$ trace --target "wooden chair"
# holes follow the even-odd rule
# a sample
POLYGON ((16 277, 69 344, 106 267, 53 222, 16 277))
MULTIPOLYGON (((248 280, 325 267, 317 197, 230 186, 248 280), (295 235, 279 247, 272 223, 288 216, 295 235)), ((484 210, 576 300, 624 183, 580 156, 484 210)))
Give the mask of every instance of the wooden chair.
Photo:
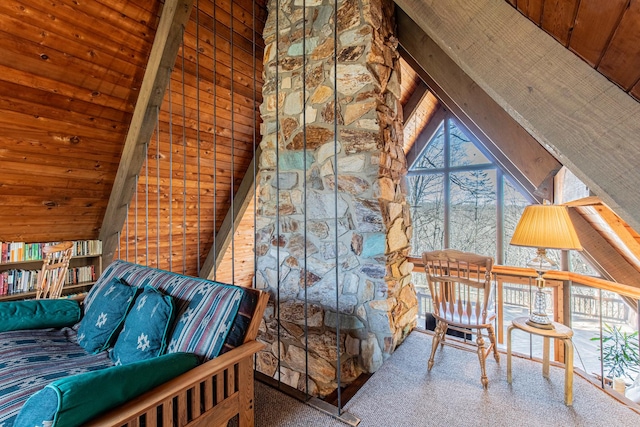
POLYGON ((496 346, 496 341, 493 323, 496 317, 496 313, 489 309, 491 298, 491 272, 493 264, 493 258, 471 253, 449 249, 423 253, 423 260, 428 284, 433 302, 433 314, 437 322, 428 367, 429 372, 433 366, 435 353, 439 344, 444 346, 446 329, 451 329, 466 333, 476 333, 477 352, 481 368, 481 383, 485 389, 488 385, 488 379, 486 375, 485 360, 492 350, 496 361, 499 362, 499 356, 496 346), (485 350, 485 342, 482 333, 483 328, 487 330, 490 341, 489 347, 485 350))
POLYGON ((73 242, 63 242, 52 246, 46 246, 42 249, 45 256, 43 263, 42 269, 39 274, 36 292, 36 299, 54 299, 60 297, 68 270, 69 263, 72 253, 73 242))

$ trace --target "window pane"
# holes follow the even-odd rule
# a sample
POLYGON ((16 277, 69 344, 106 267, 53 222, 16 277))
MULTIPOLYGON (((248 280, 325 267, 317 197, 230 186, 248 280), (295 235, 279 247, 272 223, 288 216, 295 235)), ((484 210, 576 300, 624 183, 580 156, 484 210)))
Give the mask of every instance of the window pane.
POLYGON ((570 251, 570 270, 577 273, 591 276, 600 277, 600 274, 596 271, 588 260, 578 251, 570 251))
POLYGON ((461 166, 485 164, 491 164, 491 163, 462 130, 456 126, 454 122, 450 120, 450 166, 461 166))
POLYGON ((435 250, 443 248, 444 227, 444 195, 443 174, 424 174, 426 175, 408 177, 408 182, 409 192, 408 196, 411 209, 413 231, 412 244, 412 254, 419 255, 426 251, 435 250))
POLYGON ((450 247, 455 249, 472 252, 495 257, 496 247, 496 170, 479 170, 475 171, 451 173, 450 178, 451 216, 450 221, 450 247))
POLYGON ((416 162, 412 170, 421 169, 443 169, 445 165, 444 160, 444 125, 441 124, 432 139, 431 139, 421 155, 416 162))
POLYGON ((525 207, 531 204, 507 179, 504 179, 504 214, 503 218, 504 236, 504 264, 523 267, 536 256, 536 250, 533 248, 514 246, 509 244, 513 235, 516 226, 521 217, 525 207))
POLYGON ((632 383, 638 373, 638 345, 636 313, 618 294, 575 284, 571 288, 571 324, 574 331, 573 342, 580 357, 575 362, 575 366, 598 378, 603 374, 609 381, 615 377, 623 377, 628 385, 632 383), (604 351, 604 365, 601 367, 600 346, 604 351), (600 339, 600 330, 601 326, 604 343, 600 339))

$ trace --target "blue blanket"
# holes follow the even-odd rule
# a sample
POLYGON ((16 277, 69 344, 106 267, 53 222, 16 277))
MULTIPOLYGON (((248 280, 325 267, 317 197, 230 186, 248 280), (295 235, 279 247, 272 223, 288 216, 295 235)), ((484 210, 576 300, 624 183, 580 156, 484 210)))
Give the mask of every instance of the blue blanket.
POLYGON ((113 365, 106 351, 96 354, 87 354, 76 342, 76 331, 71 328, 64 328, 59 330, 51 329, 13 331, 0 333, 0 427, 8 427, 12 426, 16 416, 26 400, 33 394, 40 390, 55 379, 71 375, 102 369, 113 365))

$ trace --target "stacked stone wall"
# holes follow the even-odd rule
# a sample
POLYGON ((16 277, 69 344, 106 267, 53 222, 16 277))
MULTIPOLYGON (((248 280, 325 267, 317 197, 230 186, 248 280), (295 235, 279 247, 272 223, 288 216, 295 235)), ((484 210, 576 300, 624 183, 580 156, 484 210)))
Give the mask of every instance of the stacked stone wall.
POLYGON ((269 345, 258 357, 258 369, 304 391, 306 384, 305 367, 308 363, 310 394, 324 395, 336 389, 339 351, 342 384, 348 384, 361 373, 375 371, 415 325, 417 301, 411 278, 412 264, 407 261, 411 226, 404 179, 407 165, 402 147, 402 123, 400 98, 400 70, 394 28, 392 1, 339 0, 336 26, 333 2, 318 0, 303 0, 270 1, 265 40, 261 156, 259 160, 257 200, 256 286, 273 294, 258 338, 269 345), (337 49, 334 34, 337 25, 337 49), (308 360, 304 353, 308 342, 308 360), (340 337, 335 334, 339 323, 340 337))

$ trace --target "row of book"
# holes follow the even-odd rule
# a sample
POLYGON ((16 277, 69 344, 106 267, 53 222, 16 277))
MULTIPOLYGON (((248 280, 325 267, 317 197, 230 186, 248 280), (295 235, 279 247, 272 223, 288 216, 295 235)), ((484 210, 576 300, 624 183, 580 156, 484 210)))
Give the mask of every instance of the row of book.
MULTIPOLYGON (((2 242, 0 245, 0 263, 9 263, 25 261, 35 261, 43 259, 43 247, 54 245, 60 242, 36 243, 14 242, 2 242)), ((72 256, 83 256, 100 255, 102 252, 102 242, 99 240, 82 240, 78 241, 73 241, 74 245, 72 251, 72 256)))
MULTIPOLYGON (((38 277, 40 270, 11 269, 0 273, 0 296, 9 295, 26 292, 35 291, 38 281, 38 277)), ((69 268, 65 280, 66 285, 86 283, 92 282, 96 280, 96 275, 95 266, 89 264, 88 266, 69 268)))

